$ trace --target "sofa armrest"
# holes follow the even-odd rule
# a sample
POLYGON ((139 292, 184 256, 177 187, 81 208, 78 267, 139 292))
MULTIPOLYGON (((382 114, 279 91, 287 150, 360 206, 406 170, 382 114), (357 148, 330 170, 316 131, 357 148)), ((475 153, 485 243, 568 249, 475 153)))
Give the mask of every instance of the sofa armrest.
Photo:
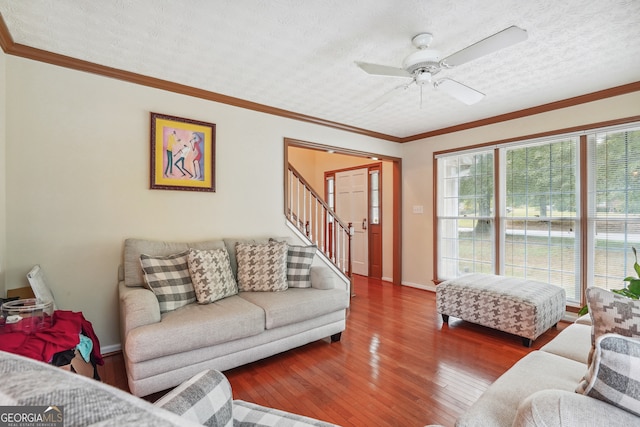
POLYGON ((280 425, 293 426, 316 427, 337 427, 337 425, 311 418, 276 409, 263 406, 241 400, 233 400, 234 411, 233 413, 234 425, 245 426, 249 425, 262 426, 276 426, 280 425))
POLYGON ((591 315, 588 313, 584 315, 575 320, 574 324, 575 323, 578 324, 582 324, 591 326, 592 324, 591 315))
POLYGON ((155 405, 179 415, 185 419, 205 425, 211 425, 229 427, 233 427, 233 407, 231 386, 226 377, 218 371, 209 369, 201 372, 183 383, 154 403, 155 405))
POLYGON ((331 269, 325 266, 311 266, 310 271, 310 276, 311 284, 312 288, 325 290, 338 288, 338 284, 336 279, 335 274, 331 269))
POLYGON ((159 322, 161 319, 158 301, 153 292, 145 288, 139 287, 127 287, 122 280, 119 284, 119 296, 120 314, 123 343, 127 334, 132 330, 141 326, 159 322))
POLYGON ((512 427, 530 427, 567 425, 576 426, 601 426, 618 427, 638 425, 640 418, 631 413, 600 400, 570 391, 551 389, 537 391, 525 399, 519 404, 515 419, 512 427))

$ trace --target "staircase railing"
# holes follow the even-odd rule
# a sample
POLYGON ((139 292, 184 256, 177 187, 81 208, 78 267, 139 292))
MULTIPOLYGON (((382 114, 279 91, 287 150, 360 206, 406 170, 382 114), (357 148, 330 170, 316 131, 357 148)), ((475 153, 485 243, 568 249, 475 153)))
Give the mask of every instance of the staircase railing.
POLYGON ((295 226, 300 232, 306 236, 310 243, 315 244, 328 260, 334 264, 347 278, 351 278, 351 233, 352 225, 342 222, 324 200, 313 189, 295 168, 289 163, 286 184, 285 214, 289 222, 295 226))

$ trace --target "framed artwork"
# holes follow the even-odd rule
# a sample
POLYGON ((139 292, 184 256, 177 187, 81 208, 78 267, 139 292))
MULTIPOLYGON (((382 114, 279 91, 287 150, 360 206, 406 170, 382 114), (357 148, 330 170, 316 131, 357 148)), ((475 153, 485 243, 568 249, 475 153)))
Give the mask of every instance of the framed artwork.
POLYGON ((215 192, 215 124, 161 114, 151 112, 151 148, 150 189, 215 192))

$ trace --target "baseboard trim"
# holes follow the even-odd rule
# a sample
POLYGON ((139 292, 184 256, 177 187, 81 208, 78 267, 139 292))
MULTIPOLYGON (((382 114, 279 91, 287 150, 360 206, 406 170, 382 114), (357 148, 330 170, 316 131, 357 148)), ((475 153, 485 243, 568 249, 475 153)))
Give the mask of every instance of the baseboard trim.
POLYGON ((120 343, 116 344, 104 346, 101 346, 101 353, 104 355, 112 353, 121 352, 122 348, 120 343))
POLYGON ((401 283, 403 286, 407 286, 420 289, 429 291, 434 292, 436 291, 436 286, 433 284, 421 284, 404 281, 401 283))

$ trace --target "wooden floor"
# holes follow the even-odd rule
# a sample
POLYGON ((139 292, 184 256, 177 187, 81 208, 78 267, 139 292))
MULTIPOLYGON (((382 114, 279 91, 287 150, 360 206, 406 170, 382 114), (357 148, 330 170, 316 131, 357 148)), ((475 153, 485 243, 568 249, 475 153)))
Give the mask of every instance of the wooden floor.
MULTIPOLYGON (((451 318, 449 326, 444 326, 435 308, 435 293, 360 277, 355 278, 355 293, 347 319, 347 327, 340 342, 318 341, 273 357, 225 372, 232 385, 234 398, 305 415, 345 426, 423 426, 429 424, 453 425, 457 416, 472 404, 491 383, 525 354, 544 345, 568 324, 562 323, 536 340, 530 349, 523 347, 520 338, 451 318)), ((103 381, 127 390, 122 355, 108 356, 105 366, 100 370, 103 381)))

